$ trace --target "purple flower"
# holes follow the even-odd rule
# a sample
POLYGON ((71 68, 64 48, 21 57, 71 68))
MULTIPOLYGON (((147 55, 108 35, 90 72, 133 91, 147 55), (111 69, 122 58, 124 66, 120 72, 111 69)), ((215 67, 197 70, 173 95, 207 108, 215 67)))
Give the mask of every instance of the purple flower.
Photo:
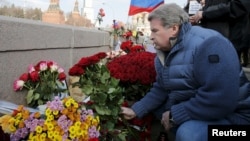
POLYGON ((99 130, 98 132, 95 126, 91 126, 88 131, 89 131, 89 137, 92 138, 98 138, 100 135, 99 130))

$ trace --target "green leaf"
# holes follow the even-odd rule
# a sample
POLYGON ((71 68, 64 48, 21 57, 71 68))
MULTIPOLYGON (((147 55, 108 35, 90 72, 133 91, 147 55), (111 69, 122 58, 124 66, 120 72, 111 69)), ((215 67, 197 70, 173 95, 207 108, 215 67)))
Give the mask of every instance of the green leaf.
POLYGON ((32 101, 34 97, 33 93, 34 91, 33 90, 29 90, 27 96, 26 95, 27 104, 30 104, 32 101))
POLYGON ((38 101, 38 105, 43 105, 45 103, 43 101, 39 99, 38 101))
POLYGON ((39 93, 35 93, 34 100, 38 100, 40 98, 40 94, 39 93))
POLYGON ((82 90, 86 95, 90 95, 93 91, 94 88, 92 87, 94 86, 86 85, 82 88, 82 90))
POLYGON ((113 130, 115 126, 115 123, 112 121, 107 121, 105 125, 109 130, 113 130))
POLYGON ((102 106, 97 106, 96 104, 95 108, 98 114, 103 115, 111 115, 111 110, 106 107, 102 106))

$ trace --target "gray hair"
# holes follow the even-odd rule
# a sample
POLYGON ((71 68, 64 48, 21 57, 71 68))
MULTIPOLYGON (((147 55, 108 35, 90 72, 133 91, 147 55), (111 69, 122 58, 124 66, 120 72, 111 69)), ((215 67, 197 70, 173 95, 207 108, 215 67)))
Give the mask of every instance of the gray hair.
POLYGON ((148 21, 150 21, 154 19, 160 19, 162 22, 162 26, 167 27, 169 27, 173 25, 182 25, 184 23, 189 21, 189 17, 187 13, 188 12, 185 12, 183 8, 174 3, 170 3, 172 4, 163 4, 158 7, 150 13, 148 17, 148 21))

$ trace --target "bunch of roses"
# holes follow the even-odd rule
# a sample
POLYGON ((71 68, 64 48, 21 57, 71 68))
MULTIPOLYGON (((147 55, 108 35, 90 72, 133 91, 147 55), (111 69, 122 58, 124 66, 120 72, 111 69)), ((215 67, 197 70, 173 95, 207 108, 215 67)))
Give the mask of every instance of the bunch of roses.
POLYGON ((27 100, 27 104, 32 107, 37 107, 38 105, 42 105, 46 103, 47 101, 52 100, 54 96, 58 95, 67 91, 67 88, 64 88, 66 84, 64 83, 66 78, 66 75, 61 67, 59 67, 57 63, 53 61, 41 61, 34 65, 29 65, 27 73, 23 73, 19 78, 14 81, 13 87, 14 91, 20 91, 24 88, 28 90, 28 93, 26 98, 27 100))
POLYGON ((106 62, 99 62, 103 59, 106 58, 107 54, 104 52, 100 52, 96 54, 88 57, 82 57, 79 62, 69 69, 69 75, 74 76, 79 76, 84 74, 85 73, 85 69, 90 66, 97 63, 104 63, 106 62))
POLYGON ((112 76, 116 78, 121 80, 123 82, 128 82, 132 84, 137 83, 143 84, 144 85, 148 85, 155 81, 156 71, 155 73, 154 67, 154 63, 155 53, 147 52, 138 52, 134 53, 130 53, 126 55, 121 56, 108 63, 107 65, 109 69, 112 76))
POLYGON ((99 22, 100 25, 103 20, 104 15, 105 17, 105 13, 103 9, 103 8, 100 8, 98 13, 97 18, 99 22))
POLYGON ((156 73, 154 67, 154 63, 155 53, 147 52, 138 52, 134 53, 130 53, 128 54, 115 59, 107 64, 109 70, 112 77, 113 77, 120 80, 121 86, 125 88, 125 92, 124 94, 126 98, 126 99, 133 100, 138 100, 144 96, 145 94, 150 88, 156 77, 156 73))
POLYGON ((122 42, 120 48, 127 53, 140 52, 146 51, 145 50, 145 49, 142 45, 134 44, 131 40, 127 40, 127 41, 122 42))
POLYGON ((27 140, 33 141, 42 140, 40 141, 47 140, 57 140, 63 141, 70 140, 93 141, 97 141, 100 134, 98 130, 99 126, 99 118, 95 117, 92 110, 86 110, 82 108, 79 104, 70 97, 65 98, 61 101, 57 96, 53 101, 49 101, 46 105, 45 116, 42 116, 39 112, 31 113, 24 106, 20 106, 14 111, 12 115, 5 115, 0 118, 0 126, 2 126, 3 131, 10 134, 10 140, 14 141, 27 140))

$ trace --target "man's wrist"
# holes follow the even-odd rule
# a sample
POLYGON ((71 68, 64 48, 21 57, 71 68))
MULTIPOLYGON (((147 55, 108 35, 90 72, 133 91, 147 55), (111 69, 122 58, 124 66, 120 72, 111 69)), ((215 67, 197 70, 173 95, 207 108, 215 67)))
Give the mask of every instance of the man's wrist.
POLYGON ((171 111, 169 111, 169 122, 173 124, 175 123, 173 117, 171 113, 171 111))

